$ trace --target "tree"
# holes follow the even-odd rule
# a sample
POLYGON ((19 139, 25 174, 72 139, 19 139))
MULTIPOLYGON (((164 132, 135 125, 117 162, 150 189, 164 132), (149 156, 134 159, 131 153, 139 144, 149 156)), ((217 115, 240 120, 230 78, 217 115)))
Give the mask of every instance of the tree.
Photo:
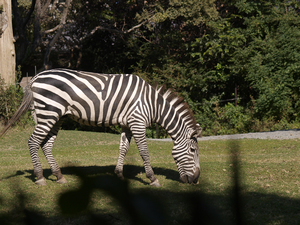
POLYGON ((186 82, 191 76, 193 72, 188 65, 191 60, 190 50, 192 42, 198 37, 202 37, 206 31, 209 22, 218 18, 218 13, 213 0, 206 1, 190 0, 192 1, 179 0, 177 1, 157 1, 149 2, 137 16, 138 21, 147 19, 149 22, 139 31, 141 35, 137 36, 141 39, 141 46, 139 50, 139 61, 135 67, 137 72, 141 74, 144 78, 166 84, 176 90, 181 92, 188 86, 186 82))
POLYGON ((11 1, 9 0, 0 0, 0 66, 0 77, 4 80, 7 85, 12 84, 15 82, 15 51, 13 34, 12 25, 11 1))
MULTIPOLYGON (((130 65, 134 63, 134 54, 136 46, 131 46, 134 42, 134 37, 141 26, 147 22, 146 20, 139 22, 135 19, 135 15, 142 9, 143 5, 138 1, 113 1, 109 0, 103 1, 91 1, 73 0, 68 19, 69 23, 59 42, 57 42, 56 49, 64 49, 64 56, 66 60, 65 64, 61 66, 85 70, 112 73, 118 73, 129 72, 130 65)), ((62 63, 64 60, 60 60, 62 63)))
POLYGON ((135 21, 135 14, 140 10, 144 3, 140 1, 129 1, 97 0, 88 1, 76 0, 55 1, 45 0, 34 0, 30 3, 23 0, 12 0, 13 4, 16 40, 17 52, 17 65, 28 65, 35 59, 31 57, 38 55, 38 61, 43 58, 41 65, 45 68, 51 67, 50 56, 51 51, 56 49, 56 53, 67 56, 63 61, 67 61, 63 66, 74 68, 78 68, 81 63, 82 55, 82 45, 91 37, 98 32, 106 32, 106 37, 110 35, 113 40, 115 35, 120 41, 123 36, 135 31, 148 21, 147 20, 140 22, 135 21), (41 53, 44 57, 40 57, 41 53))
POLYGON ((46 49, 45 51, 43 64, 44 68, 49 68, 49 56, 52 48, 57 41, 65 27, 68 11, 70 6, 71 0, 67 0, 63 2, 57 1, 52 2, 51 0, 32 0, 31 4, 25 1, 22 1, 12 0, 14 19, 14 32, 16 37, 17 55, 17 65, 25 65, 37 48, 42 48, 46 49))
POLYGON ((299 118, 299 111, 300 107, 299 94, 300 75, 299 71, 300 65, 300 40, 300 23, 299 12, 300 8, 299 1, 276 1, 272 2, 268 1, 247 1, 242 4, 238 0, 235 4, 243 18, 246 29, 241 30, 245 38, 245 44, 236 50, 231 60, 236 63, 231 66, 232 74, 236 76, 244 76, 244 82, 249 84, 249 89, 251 86, 251 94, 254 99, 256 116, 261 119, 266 118, 273 119, 277 121, 282 119, 291 120, 299 118))

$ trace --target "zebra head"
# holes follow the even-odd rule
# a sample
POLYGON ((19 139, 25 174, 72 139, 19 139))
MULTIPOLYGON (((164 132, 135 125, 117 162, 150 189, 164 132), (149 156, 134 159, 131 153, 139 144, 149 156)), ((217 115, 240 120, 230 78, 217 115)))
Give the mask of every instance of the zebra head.
POLYGON ((201 136, 202 129, 198 123, 195 128, 187 128, 184 137, 182 137, 178 140, 174 142, 174 146, 172 152, 173 157, 177 165, 179 172, 180 176, 180 180, 185 183, 192 183, 196 184, 200 175, 199 151, 198 143, 196 138, 201 136))

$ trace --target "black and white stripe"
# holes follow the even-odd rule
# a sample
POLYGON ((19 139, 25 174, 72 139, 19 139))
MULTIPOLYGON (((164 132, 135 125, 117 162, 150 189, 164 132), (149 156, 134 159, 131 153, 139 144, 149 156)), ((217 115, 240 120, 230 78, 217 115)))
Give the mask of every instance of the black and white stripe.
POLYGON ((40 145, 44 153, 54 175, 56 175, 60 184, 66 182, 52 154, 52 148, 61 123, 64 117, 68 116, 80 123, 92 126, 100 126, 121 125, 123 130, 121 137, 118 162, 115 171, 119 177, 123 178, 123 167, 124 159, 129 147, 131 137, 134 137, 145 166, 146 175, 150 180, 152 185, 160 186, 151 167, 146 140, 146 128, 155 122, 160 124, 168 131, 174 142, 172 154, 178 167, 182 182, 197 182, 200 172, 197 138, 200 134, 201 129, 194 119, 187 106, 169 90, 163 93, 163 88, 153 87, 137 76, 130 74, 100 74, 64 69, 54 69, 39 73, 31 81, 27 89, 27 93, 20 110, 27 108, 29 103, 33 103, 37 119, 37 125, 28 142, 35 173, 38 184, 45 184, 41 165, 37 153, 40 145))

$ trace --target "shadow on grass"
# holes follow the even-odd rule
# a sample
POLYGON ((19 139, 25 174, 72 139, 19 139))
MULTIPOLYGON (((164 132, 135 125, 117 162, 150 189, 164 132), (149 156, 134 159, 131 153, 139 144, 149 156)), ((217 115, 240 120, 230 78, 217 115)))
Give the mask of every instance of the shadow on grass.
MULTIPOLYGON (((107 166, 73 166, 61 167, 62 174, 67 175, 74 175, 74 169, 82 174, 87 176, 100 175, 106 174, 109 175, 114 175, 114 172, 115 166, 111 165, 107 166)), ((144 167, 140 166, 132 165, 124 165, 124 172, 123 174, 125 179, 130 179, 135 180, 146 185, 149 185, 150 181, 146 182, 142 179, 136 176, 143 171, 144 174, 145 170, 144 167)), ((178 171, 159 167, 153 167, 153 168, 155 175, 160 175, 165 176, 165 179, 171 179, 169 180, 179 181, 179 175, 178 171)), ((33 173, 33 170, 27 170, 25 171, 17 171, 16 174, 6 178, 2 178, 5 179, 20 175, 24 175, 24 173, 28 173, 31 174, 25 177, 35 182, 36 178, 33 173)), ((52 174, 50 169, 44 169, 43 171, 45 179, 54 181, 54 179, 50 177, 52 174)))
MULTIPOLYGON (((16 197, 14 210, 0 214, 0 224, 63 224, 67 225, 72 224, 145 224, 151 225, 170 224, 180 224, 184 225, 197 224, 219 225, 240 224, 299 224, 300 200, 292 199, 272 194, 267 194, 255 192, 247 192, 240 195, 241 202, 244 204, 240 215, 242 219, 238 220, 236 215, 237 211, 234 205, 234 196, 231 190, 227 190, 227 194, 219 195, 205 193, 185 192, 175 192, 152 187, 140 189, 135 189, 134 192, 130 191, 126 181, 122 181, 113 176, 86 177, 79 172, 72 172, 80 177, 83 181, 81 186, 76 189, 69 190, 61 194, 57 203, 62 213, 54 217, 47 217, 45 212, 32 210, 26 208, 27 203, 30 203, 30 199, 24 193, 20 192, 16 197), (105 212, 92 210, 88 207, 91 200, 91 193, 97 189, 106 192, 106 194, 112 197, 117 205, 117 209, 112 212, 105 212)), ((6 203, 0 200, 1 205, 6 203)))
MULTIPOLYGON (((26 209, 26 203, 31 202, 24 193, 20 192, 17 196, 17 200, 14 207, 14 211, 0 214, 0 224, 103 224, 175 224, 251 224, 299 224, 300 213, 300 199, 293 199, 272 194, 253 192, 241 192, 238 186, 233 186, 233 188, 225 191, 223 195, 196 192, 170 191, 152 187, 140 189, 135 189, 134 192, 130 191, 127 181, 122 181, 113 175, 114 166, 108 166, 100 167, 96 166, 84 167, 62 167, 63 174, 71 174, 79 177, 82 181, 82 185, 76 189, 69 190, 61 195, 57 204, 61 210, 61 214, 54 217, 47 217, 41 212, 26 209), (118 213, 111 212, 92 211, 89 207, 92 192, 97 189, 105 192, 113 198, 118 206, 118 213)), ((139 166, 127 165, 124 169, 126 169, 125 176, 130 179, 137 179, 136 175, 145 169, 139 166)), ((156 174, 167 176, 167 179, 177 180, 178 172, 162 168, 155 168, 156 174)), ((26 172, 33 172, 32 171, 18 171, 15 176, 22 175, 26 172)), ((45 170, 45 177, 52 175, 50 170, 45 170)), ((34 176, 30 176, 29 179, 34 180, 34 176)), ((1 199, 0 204, 5 204, 1 199)))

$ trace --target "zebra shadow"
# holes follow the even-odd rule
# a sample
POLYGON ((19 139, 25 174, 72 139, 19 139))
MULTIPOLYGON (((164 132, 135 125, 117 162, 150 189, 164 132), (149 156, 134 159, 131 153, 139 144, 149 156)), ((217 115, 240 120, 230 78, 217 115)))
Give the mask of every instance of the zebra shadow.
MULTIPOLYGON (((116 176, 114 172, 115 165, 102 166, 78 166, 69 166, 61 167, 62 174, 66 175, 70 175, 81 174, 85 176, 96 176, 109 175, 116 176)), ((131 165, 124 165, 124 169, 123 173, 125 180, 129 179, 135 180, 145 185, 149 185, 150 180, 146 179, 145 181, 137 175, 143 173, 145 177, 145 170, 143 166, 131 165)), ((160 175, 165 177, 165 179, 171 179, 169 180, 179 181, 179 174, 177 170, 170 169, 158 167, 153 167, 155 175, 160 175)), ((33 170, 27 170, 23 171, 17 171, 15 176, 17 176, 26 174, 25 177, 33 181, 33 183, 36 179, 33 170)), ((56 181, 56 178, 52 174, 51 169, 44 169, 43 171, 44 177, 48 180, 56 181)))

